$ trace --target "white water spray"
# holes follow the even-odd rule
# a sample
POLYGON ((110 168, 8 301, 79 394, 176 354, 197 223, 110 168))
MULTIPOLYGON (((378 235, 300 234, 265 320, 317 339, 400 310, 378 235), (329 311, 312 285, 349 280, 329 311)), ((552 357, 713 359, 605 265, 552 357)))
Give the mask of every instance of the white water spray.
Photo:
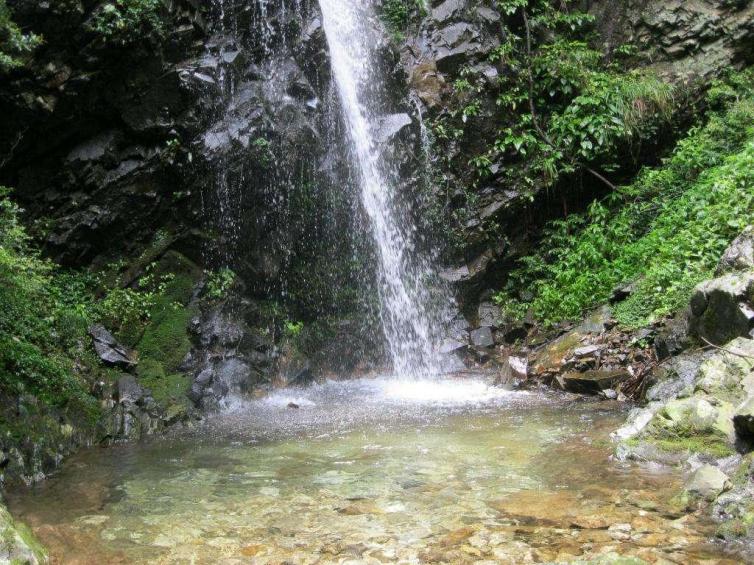
POLYGON ((375 111, 384 89, 373 49, 381 41, 370 24, 375 23, 370 0, 319 0, 323 16, 323 25, 329 46, 332 70, 341 102, 343 117, 348 129, 354 164, 358 170, 362 204, 368 216, 378 254, 381 316, 395 375, 416 378, 440 373, 431 304, 431 294, 426 282, 433 275, 428 265, 414 245, 414 231, 408 211, 396 196, 399 179, 389 140, 378 144, 380 117, 375 111))

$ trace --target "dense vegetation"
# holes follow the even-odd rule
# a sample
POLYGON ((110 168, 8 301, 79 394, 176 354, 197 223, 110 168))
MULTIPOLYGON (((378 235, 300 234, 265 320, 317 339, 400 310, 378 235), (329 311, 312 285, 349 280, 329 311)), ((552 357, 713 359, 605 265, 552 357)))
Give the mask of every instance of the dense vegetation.
MULTIPOLYGON (((94 353, 87 330, 93 323, 102 323, 127 345, 138 349, 141 359, 138 372, 146 385, 152 387, 156 399, 167 403, 175 401, 185 402, 186 379, 176 371, 190 346, 186 328, 194 309, 186 307, 201 273, 196 266, 178 254, 169 253, 154 263, 142 258, 135 261, 140 273, 132 283, 129 271, 123 263, 112 264, 95 275, 88 271, 71 271, 63 269, 41 256, 20 221, 21 210, 9 198, 8 189, 0 191, 0 399, 34 397, 49 407, 86 416, 88 426, 96 424, 99 407, 91 391, 96 382, 112 383, 120 373, 117 369, 104 367, 94 353)), ((235 278, 232 272, 207 273, 206 300, 221 299, 235 278)))
MULTIPOLYGON (((436 202, 443 208, 430 211, 437 229, 450 230, 449 239, 460 254, 468 243, 467 225, 473 222, 481 190, 493 182, 533 203, 543 192, 572 192, 585 184, 612 191, 617 180, 631 174, 646 160, 647 147, 653 147, 672 127, 676 109, 682 104, 685 95, 651 71, 643 69, 632 45, 623 45, 606 54, 596 31, 594 16, 577 10, 572 2, 555 3, 544 0, 507 0, 496 3, 504 15, 500 45, 488 55, 486 63, 502 70, 491 80, 483 63, 459 68, 446 109, 430 119, 430 127, 444 175, 457 178, 446 192, 452 195, 454 182, 465 197, 461 206, 451 197, 436 202), (461 155, 454 154, 453 147, 464 147, 461 155)), ((492 218, 483 220, 482 229, 490 242, 507 237, 492 218)), ((447 185, 448 179, 440 177, 434 184, 447 185)))
POLYGON ((94 298, 86 292, 76 279, 65 273, 58 272, 50 262, 40 257, 29 241, 28 236, 18 219, 19 209, 8 199, 7 192, 4 188, 0 196, 0 393, 4 396, 21 396, 31 393, 47 404, 62 408, 70 407, 96 417, 97 406, 80 371, 93 361, 83 341, 94 298))
POLYGON ((537 319, 549 322, 576 318, 590 308, 608 300, 617 285, 635 282, 634 293, 615 310, 619 321, 628 326, 638 326, 682 308, 696 284, 712 275, 717 261, 728 243, 749 223, 754 212, 754 95, 751 72, 742 72, 713 85, 708 94, 709 117, 690 131, 662 166, 645 169, 633 183, 621 187, 603 199, 594 201, 585 214, 574 214, 550 224, 539 247, 540 251, 522 259, 497 299, 513 314, 520 316, 530 310, 537 319), (533 295, 521 300, 520 289, 525 289, 533 295))
POLYGON ((22 66, 35 48, 41 43, 41 38, 33 33, 25 34, 13 20, 12 22, 10 11, 5 0, 0 0, 0 74, 4 74, 11 70, 22 66))

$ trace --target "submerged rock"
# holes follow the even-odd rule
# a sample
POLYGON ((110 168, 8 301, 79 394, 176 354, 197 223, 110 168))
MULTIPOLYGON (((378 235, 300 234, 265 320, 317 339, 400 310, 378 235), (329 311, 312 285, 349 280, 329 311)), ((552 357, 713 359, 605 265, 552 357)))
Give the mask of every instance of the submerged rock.
POLYGON ((728 476, 716 467, 708 464, 704 464, 696 470, 685 487, 685 491, 689 494, 703 499, 709 501, 713 500, 726 491, 730 489, 732 485, 728 476))

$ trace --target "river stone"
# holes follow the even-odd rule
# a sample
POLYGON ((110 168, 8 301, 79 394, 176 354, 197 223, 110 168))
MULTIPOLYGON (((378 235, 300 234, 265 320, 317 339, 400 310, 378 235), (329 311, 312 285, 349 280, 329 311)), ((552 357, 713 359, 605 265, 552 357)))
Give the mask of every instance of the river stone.
POLYGON ((470 337, 472 344, 477 347, 490 347, 494 345, 494 338, 490 327, 481 327, 471 332, 470 337))
POLYGON ((751 301, 754 290, 754 269, 745 272, 728 274, 718 278, 700 283, 695 289, 690 302, 691 313, 689 319, 690 333, 715 345, 721 345, 738 336, 748 336, 754 322, 754 315, 747 303, 751 301))
POLYGON ((567 373, 563 376, 562 381, 564 388, 570 392, 590 394, 597 394, 602 391, 613 388, 618 384, 627 380, 631 376, 628 372, 621 370, 610 371, 594 370, 595 371, 577 372, 571 372, 567 373))
POLYGON ((574 351, 580 347, 583 340, 591 334, 598 334, 604 331, 606 322, 610 319, 611 311, 607 306, 594 312, 575 328, 552 341, 537 353, 532 364, 534 373, 539 375, 550 372, 558 371, 566 360, 573 356, 574 351))
POLYGON ((751 396, 737 409, 733 418, 734 427, 738 437, 750 442, 754 439, 754 396, 751 396))
POLYGON ((716 269, 716 275, 720 275, 730 272, 750 269, 754 268, 754 226, 748 226, 731 244, 724 253, 716 269))
POLYGON ((711 435, 724 439, 729 439, 733 437, 733 425, 732 420, 733 406, 728 403, 717 401, 715 407, 708 399, 698 396, 687 398, 671 400, 659 411, 650 424, 653 435, 677 437, 680 432, 684 434, 711 435))
POLYGON ((526 357, 520 356, 507 356, 502 360, 499 374, 496 380, 496 384, 504 386, 515 386, 526 380, 528 375, 528 361, 526 357))
POLYGON ((647 426, 652 420, 656 414, 663 406, 661 402, 651 402, 646 407, 640 408, 635 408, 630 411, 625 424, 620 428, 611 434, 612 439, 619 441, 624 441, 638 436, 647 426))
POLYGON ((732 485, 727 475, 716 467, 705 463, 696 470, 685 487, 685 491, 691 495, 698 496, 709 501, 713 500, 722 493, 730 489, 732 485))

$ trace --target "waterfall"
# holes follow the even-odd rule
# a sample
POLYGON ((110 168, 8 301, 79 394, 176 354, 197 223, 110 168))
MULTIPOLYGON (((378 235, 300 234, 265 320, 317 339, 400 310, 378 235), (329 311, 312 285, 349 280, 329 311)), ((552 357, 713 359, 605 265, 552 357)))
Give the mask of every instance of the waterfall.
POLYGON ((377 112, 377 108, 383 107, 387 98, 374 47, 381 39, 372 26, 375 19, 369 0, 319 0, 323 16, 323 26, 329 47, 333 77, 339 94, 343 119, 348 129, 351 157, 358 172, 362 204, 368 218, 372 236, 376 246, 379 268, 380 315, 395 375, 417 378, 436 374, 440 371, 436 343, 437 322, 433 312, 429 282, 434 277, 431 268, 416 245, 416 231, 411 221, 408 206, 399 196, 400 179, 394 149, 381 131, 384 116, 377 112))

